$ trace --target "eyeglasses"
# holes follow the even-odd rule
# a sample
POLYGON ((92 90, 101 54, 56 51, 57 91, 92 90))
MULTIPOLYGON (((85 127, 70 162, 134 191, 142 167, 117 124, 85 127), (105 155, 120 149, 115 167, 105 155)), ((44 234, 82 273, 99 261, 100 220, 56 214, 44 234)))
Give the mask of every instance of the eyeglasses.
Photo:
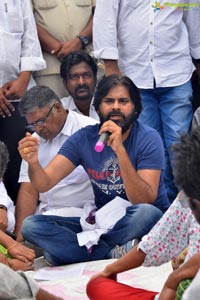
POLYGON ((35 127, 38 126, 43 126, 45 123, 47 119, 52 111, 55 104, 55 102, 51 107, 47 114, 46 115, 46 116, 40 119, 35 122, 32 123, 25 126, 26 130, 33 131, 34 131, 35 127))

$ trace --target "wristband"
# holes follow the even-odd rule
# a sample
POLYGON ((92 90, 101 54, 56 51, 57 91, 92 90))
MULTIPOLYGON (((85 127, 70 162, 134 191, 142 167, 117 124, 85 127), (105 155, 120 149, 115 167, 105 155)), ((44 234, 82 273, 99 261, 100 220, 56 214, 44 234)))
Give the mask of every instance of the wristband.
POLYGON ((79 38, 82 44, 82 49, 84 49, 88 46, 89 42, 88 38, 87 37, 82 35, 78 35, 77 38, 79 38))

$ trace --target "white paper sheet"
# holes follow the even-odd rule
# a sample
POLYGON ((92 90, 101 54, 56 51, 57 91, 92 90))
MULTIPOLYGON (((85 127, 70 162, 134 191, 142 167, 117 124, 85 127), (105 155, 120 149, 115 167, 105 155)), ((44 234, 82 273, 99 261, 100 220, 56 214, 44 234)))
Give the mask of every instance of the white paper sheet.
POLYGON ((97 245, 100 238, 100 236, 104 233, 105 233, 113 227, 119 219, 120 219, 125 215, 127 207, 133 205, 128 201, 119 197, 115 197, 115 198, 103 206, 103 207, 96 211, 95 216, 96 223, 91 225, 91 224, 87 225, 87 223, 85 220, 88 215, 90 211, 90 210, 94 208, 89 206, 90 207, 85 206, 84 209, 84 213, 82 218, 81 216, 81 224, 83 231, 77 234, 77 238, 78 240, 79 246, 81 246, 85 245, 87 249, 90 249, 92 245, 97 245))
POLYGON ((86 267, 86 263, 81 263, 83 264, 74 264, 66 266, 54 267, 46 267, 35 272, 34 279, 40 281, 45 280, 45 281, 62 279, 65 278, 69 278, 81 276, 86 267))

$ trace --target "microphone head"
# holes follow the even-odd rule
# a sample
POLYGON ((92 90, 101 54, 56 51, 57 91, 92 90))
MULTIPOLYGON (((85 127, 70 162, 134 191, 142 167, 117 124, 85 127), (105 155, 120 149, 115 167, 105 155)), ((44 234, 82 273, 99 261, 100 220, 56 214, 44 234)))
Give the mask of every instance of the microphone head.
POLYGON ((98 152, 102 152, 105 146, 106 145, 102 142, 100 141, 96 143, 95 147, 95 151, 98 152))
POLYGON ((105 145, 106 144, 110 134, 109 132, 103 132, 99 137, 99 138, 96 144, 94 149, 95 149, 96 152, 100 152, 104 149, 105 145))

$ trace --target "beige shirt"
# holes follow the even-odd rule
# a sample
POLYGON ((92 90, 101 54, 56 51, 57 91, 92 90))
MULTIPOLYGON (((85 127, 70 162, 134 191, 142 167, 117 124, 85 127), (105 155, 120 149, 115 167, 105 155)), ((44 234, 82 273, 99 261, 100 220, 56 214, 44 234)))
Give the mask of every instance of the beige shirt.
MULTIPOLYGON (((61 41, 66 41, 70 40, 74 38, 84 29, 88 22, 92 14, 92 7, 94 7, 96 3, 96 0, 37 0, 31 0, 34 14, 36 22, 49 32, 52 36, 61 41)), ((37 73, 41 75, 58 74, 60 73, 60 62, 56 57, 45 52, 42 53, 47 64, 47 69, 37 73)))

